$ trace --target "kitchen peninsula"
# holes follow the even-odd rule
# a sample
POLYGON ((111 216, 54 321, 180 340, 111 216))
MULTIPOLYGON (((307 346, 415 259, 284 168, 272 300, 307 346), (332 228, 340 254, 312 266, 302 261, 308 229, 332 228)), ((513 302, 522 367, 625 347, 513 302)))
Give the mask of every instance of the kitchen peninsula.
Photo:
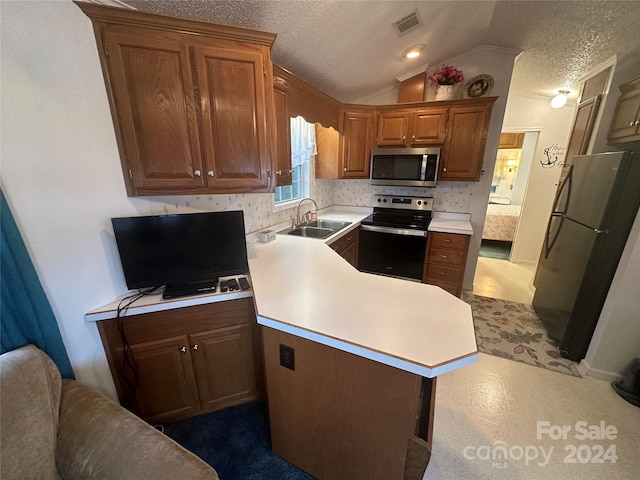
MULTIPOLYGON (((279 235, 273 243, 251 245, 248 251, 258 323, 263 325, 263 345, 273 451, 317 478, 330 479, 375 478, 422 478, 430 456, 436 376, 474 362, 478 356, 470 306, 436 286, 359 272, 320 240, 279 235)), ((353 221, 352 230, 362 218, 331 212, 325 215, 330 219, 353 221)), ((336 241, 331 236, 326 243, 336 241)))
MULTIPOLYGON (((437 376, 474 362, 478 356, 470 307, 460 299, 433 285, 360 272, 329 246, 353 234, 367 213, 334 207, 319 217, 352 223, 324 241, 281 234, 267 244, 249 242, 248 253, 252 290, 163 301, 159 295, 138 300, 125 314, 129 340, 148 365, 147 372, 154 373, 156 362, 162 362, 164 380, 157 389, 173 378, 191 388, 177 388, 169 408, 154 411, 150 403, 141 402, 143 418, 159 422, 192 415, 260 397, 265 377, 273 452, 320 479, 381 478, 421 479, 430 457, 437 376), (224 352, 235 352, 238 369, 224 352)), ((98 323, 121 399, 127 385, 118 379, 117 366, 121 349, 114 303, 91 311, 84 318, 98 323)), ((436 215, 432 228, 438 232, 471 233, 468 221, 436 215)), ((142 379, 148 392, 167 406, 168 398, 152 388, 153 380, 142 379)))

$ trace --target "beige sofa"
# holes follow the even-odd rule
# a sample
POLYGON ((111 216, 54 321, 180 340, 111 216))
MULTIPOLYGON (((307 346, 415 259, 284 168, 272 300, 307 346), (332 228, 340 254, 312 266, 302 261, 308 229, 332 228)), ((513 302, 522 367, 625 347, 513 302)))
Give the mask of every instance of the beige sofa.
POLYGON ((75 381, 62 379, 59 372, 49 357, 34 346, 27 346, 0 355, 1 394, 0 403, 0 476, 1 480, 96 479, 104 480, 117 479, 201 479, 218 480, 216 472, 204 462, 158 431, 112 401, 75 381))

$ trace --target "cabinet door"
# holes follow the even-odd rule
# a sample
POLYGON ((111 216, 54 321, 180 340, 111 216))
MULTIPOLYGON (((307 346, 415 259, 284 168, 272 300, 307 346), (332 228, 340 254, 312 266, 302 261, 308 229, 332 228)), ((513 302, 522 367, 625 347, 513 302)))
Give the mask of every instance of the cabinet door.
POLYGON ((439 180, 464 181, 477 181, 480 177, 490 113, 491 103, 485 106, 451 107, 449 114, 446 142, 441 156, 439 180))
POLYGON ((372 110, 345 111, 343 114, 341 159, 342 169, 341 174, 342 178, 369 178, 370 165, 371 147, 373 141, 374 121, 374 111, 372 110))
MULTIPOLYGON (((267 120, 267 101, 265 85, 266 64, 260 50, 256 48, 236 43, 234 49, 211 47, 193 47, 202 112, 202 123, 207 182, 210 187, 230 188, 269 189, 268 171, 270 160, 267 120)), ((273 88, 270 83, 269 92, 273 88)))
POLYGON ((276 122, 276 145, 275 152, 276 156, 275 161, 276 186, 292 185, 291 148, 290 123, 288 92, 288 83, 283 79, 279 77, 274 77, 274 99, 276 122))
POLYGON ((126 362, 122 346, 116 349, 117 364, 123 366, 120 373, 121 383, 126 392, 122 403, 132 403, 126 407, 131 408, 144 419, 151 423, 195 415, 199 410, 198 394, 186 336, 178 336, 170 338, 131 345, 130 352, 132 363, 126 362))
POLYGON ((189 335, 190 345, 202 408, 208 411, 232 404, 237 404, 240 399, 250 400, 257 398, 256 377, 253 356, 253 347, 250 324, 243 324, 189 335))
POLYGON ((617 139, 638 134, 640 131, 640 88, 638 90, 622 95, 618 101, 608 136, 608 140, 617 139))
POLYGON ((409 127, 410 113, 407 109, 394 111, 385 111, 378 114, 377 124, 376 141, 376 146, 393 146, 404 147, 407 142, 407 135, 409 127))
POLYGON ((517 133, 507 132, 505 133, 501 133, 499 143, 499 149, 518 149, 522 148, 524 137, 524 133, 517 133))
POLYGON ((196 115, 196 108, 189 53, 181 35, 167 32, 157 32, 135 27, 110 26, 104 29, 103 39, 104 57, 108 70, 107 84, 123 167, 129 195, 140 194, 140 190, 152 190, 197 188, 204 186, 202 172, 203 168, 196 115))
POLYGON ((411 121, 411 127, 409 133, 409 142, 412 146, 435 145, 444 143, 445 137, 448 108, 429 108, 431 109, 418 110, 413 113, 411 121))
POLYGON ((567 149, 565 165, 571 165, 574 155, 582 155, 587 153, 600 103, 603 94, 600 94, 581 103, 577 109, 567 149))

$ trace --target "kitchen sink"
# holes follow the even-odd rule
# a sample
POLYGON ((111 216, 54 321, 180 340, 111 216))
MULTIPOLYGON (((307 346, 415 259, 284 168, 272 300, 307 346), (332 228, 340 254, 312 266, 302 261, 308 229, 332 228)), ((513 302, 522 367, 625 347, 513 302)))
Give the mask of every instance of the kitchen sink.
POLYGON ((285 233, 289 235, 308 237, 322 239, 326 238, 330 236, 334 233, 334 230, 312 226, 307 226, 306 225, 297 227, 285 233))
POLYGON ((307 222, 298 226, 277 232, 279 234, 285 234, 297 236, 301 236, 310 238, 325 239, 342 229, 351 224, 350 222, 322 219, 318 219, 318 220, 307 222))
POLYGON ((351 224, 351 222, 338 221, 334 220, 318 219, 318 220, 309 222, 304 224, 304 226, 316 227, 328 229, 332 230, 336 232, 342 229, 351 224))

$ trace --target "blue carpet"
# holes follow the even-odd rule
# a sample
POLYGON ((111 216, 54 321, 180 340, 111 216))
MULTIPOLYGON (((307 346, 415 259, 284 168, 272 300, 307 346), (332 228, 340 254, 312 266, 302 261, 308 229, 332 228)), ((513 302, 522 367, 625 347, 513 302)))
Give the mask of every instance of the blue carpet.
POLYGON ((166 435, 201 458, 216 470, 221 480, 312 480, 311 476, 272 453, 270 445, 267 408, 263 402, 252 402, 176 422, 165 426, 166 435))
POLYGON ((509 260, 512 242, 491 240, 484 240, 484 238, 481 242, 481 248, 480 246, 479 256, 497 259, 509 260))

